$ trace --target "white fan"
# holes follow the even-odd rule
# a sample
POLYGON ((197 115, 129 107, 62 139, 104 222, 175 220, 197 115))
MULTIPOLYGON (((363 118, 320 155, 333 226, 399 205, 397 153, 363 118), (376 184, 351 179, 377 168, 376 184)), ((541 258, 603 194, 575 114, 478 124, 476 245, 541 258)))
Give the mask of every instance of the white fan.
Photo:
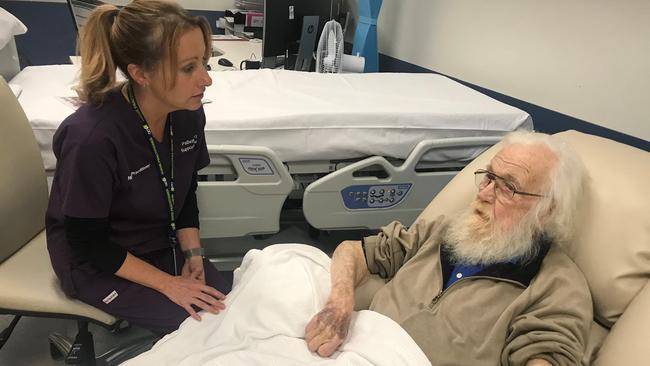
POLYGON ((342 27, 336 20, 330 20, 325 25, 320 38, 318 45, 316 57, 316 72, 323 73, 340 73, 342 70, 343 44, 344 43, 342 27))

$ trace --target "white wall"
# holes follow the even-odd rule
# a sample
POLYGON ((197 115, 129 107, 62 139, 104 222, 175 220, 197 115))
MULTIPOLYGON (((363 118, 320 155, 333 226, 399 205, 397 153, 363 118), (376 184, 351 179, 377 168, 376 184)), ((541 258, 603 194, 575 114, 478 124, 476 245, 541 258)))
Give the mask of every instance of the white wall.
POLYGON ((427 0, 384 0, 378 24, 379 49, 381 53, 458 78, 465 81, 593 123, 650 141, 650 1, 644 0, 427 0))
MULTIPOLYGON (((198 10, 202 10, 221 11, 235 7, 234 6, 234 0, 177 0, 178 3, 187 9, 198 10)), ((43 2, 62 3, 66 3, 66 0, 7 0, 10 1, 43 2)), ((130 0, 103 0, 103 1, 120 5, 125 4, 130 2, 130 0)))

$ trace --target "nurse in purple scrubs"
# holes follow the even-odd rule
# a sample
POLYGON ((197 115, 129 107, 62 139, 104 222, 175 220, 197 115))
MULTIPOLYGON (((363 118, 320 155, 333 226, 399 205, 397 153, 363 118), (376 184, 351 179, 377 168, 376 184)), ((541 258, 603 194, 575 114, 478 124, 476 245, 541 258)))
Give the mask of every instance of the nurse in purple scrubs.
POLYGON ((120 10, 110 5, 102 5, 93 12, 80 34, 79 47, 82 60, 80 82, 76 90, 85 104, 64 121, 55 134, 53 143, 57 164, 46 219, 48 248, 53 266, 65 293, 120 318, 162 334, 172 332, 188 315, 200 321, 199 310, 217 313, 224 309, 223 301, 231 286, 203 256, 199 235, 199 224, 196 191, 198 170, 209 164, 209 158, 204 135, 205 117, 201 102, 204 91, 212 82, 205 68, 210 55, 211 31, 206 18, 192 16, 174 2, 151 0, 137 0, 120 10), (128 82, 119 84, 115 79, 116 68, 127 76, 128 82))

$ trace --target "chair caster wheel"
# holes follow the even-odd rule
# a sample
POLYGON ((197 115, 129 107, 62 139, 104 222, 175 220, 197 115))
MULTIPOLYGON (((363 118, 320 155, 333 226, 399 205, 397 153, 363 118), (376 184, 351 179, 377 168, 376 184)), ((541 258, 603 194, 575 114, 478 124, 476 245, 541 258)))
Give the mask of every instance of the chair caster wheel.
POLYGON ((62 361, 65 357, 66 355, 58 348, 54 342, 50 340, 48 343, 49 343, 50 356, 55 361, 62 361))
POLYGON ((57 332, 51 334, 48 338, 49 347, 50 351, 50 355, 53 360, 58 361, 64 360, 69 354, 72 347, 72 343, 70 339, 63 335, 57 332))

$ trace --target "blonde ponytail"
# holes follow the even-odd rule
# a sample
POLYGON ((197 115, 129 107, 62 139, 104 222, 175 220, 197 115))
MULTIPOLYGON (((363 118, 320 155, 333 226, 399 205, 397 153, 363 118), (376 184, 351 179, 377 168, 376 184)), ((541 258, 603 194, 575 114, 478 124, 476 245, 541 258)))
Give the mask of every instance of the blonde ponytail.
POLYGON ((78 44, 78 52, 82 60, 80 83, 75 89, 82 100, 94 104, 99 104, 105 99, 107 92, 116 87, 116 69, 118 69, 128 78, 128 64, 137 65, 144 70, 149 71, 162 67, 164 80, 169 75, 168 86, 173 88, 177 69, 177 57, 176 52, 181 35, 190 30, 197 28, 202 31, 205 45, 204 62, 209 59, 211 51, 211 28, 206 18, 191 15, 177 3, 165 0, 134 0, 119 11, 114 5, 101 5, 95 9, 82 29, 78 44))
POLYGON ((81 100, 94 104, 100 104, 108 91, 115 87, 116 80, 116 65, 113 59, 111 43, 111 32, 114 21, 119 11, 114 5, 100 5, 90 16, 80 33, 77 47, 78 53, 81 57, 81 72, 79 85, 75 88, 81 100))

